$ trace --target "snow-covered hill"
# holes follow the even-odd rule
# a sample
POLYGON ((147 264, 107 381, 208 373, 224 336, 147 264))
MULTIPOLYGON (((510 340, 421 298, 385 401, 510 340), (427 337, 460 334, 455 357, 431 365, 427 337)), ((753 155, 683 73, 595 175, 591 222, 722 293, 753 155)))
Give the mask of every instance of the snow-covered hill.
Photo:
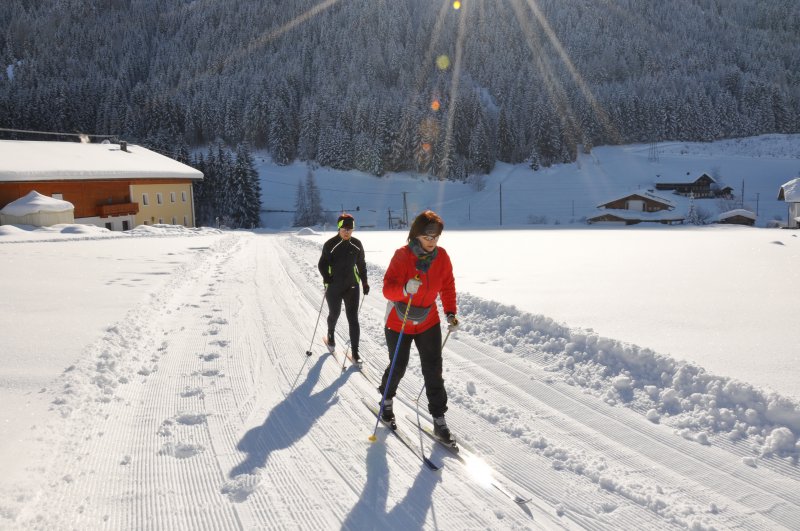
MULTIPOLYGON (((584 228, 586 218, 599 214, 598 205, 632 192, 653 189, 656 183, 709 174, 720 183, 733 188, 734 200, 726 202, 716 199, 697 199, 695 205, 709 214, 709 223, 718 213, 742 206, 757 215, 756 226, 763 227, 775 220, 787 222, 787 204, 777 200, 779 186, 800 175, 800 135, 766 135, 757 137, 702 143, 659 143, 654 150, 651 145, 607 146, 594 148, 590 154, 582 154, 575 163, 557 165, 534 172, 526 165, 498 164, 490 175, 485 177, 483 190, 477 190, 469 184, 432 181, 426 176, 395 174, 381 178, 358 172, 344 172, 321 167, 313 170, 324 207, 334 213, 340 210, 357 211, 361 227, 389 228, 389 216, 402 217, 405 206, 410 216, 424 208, 432 208, 443 215, 449 228, 535 228, 542 225, 575 225, 584 228)), ((262 178, 264 221, 267 227, 280 228, 292 225, 293 214, 277 210, 292 210, 295 203, 298 183, 305 178, 309 168, 300 161, 285 167, 273 164, 267 155, 257 155, 258 168, 262 178)), ((676 204, 675 212, 686 215, 691 199, 666 191, 655 192, 676 204)))

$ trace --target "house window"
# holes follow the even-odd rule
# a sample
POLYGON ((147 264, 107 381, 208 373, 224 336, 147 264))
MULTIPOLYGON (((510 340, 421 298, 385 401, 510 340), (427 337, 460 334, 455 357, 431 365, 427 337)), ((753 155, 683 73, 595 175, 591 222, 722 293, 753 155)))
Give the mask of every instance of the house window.
POLYGON ((176 201, 176 193, 174 192, 170 192, 170 201, 171 203, 175 203, 176 201))
POLYGON ((163 224, 163 218, 159 218, 158 222, 159 224, 163 224))
POLYGON ((161 193, 157 193, 157 204, 159 205, 163 204, 163 197, 161 193))
POLYGON ((113 223, 109 222, 107 223, 105 223, 105 227, 110 231, 113 231, 113 223))
POLYGON ((59 200, 63 200, 63 194, 59 193, 54 193, 53 192, 52 197, 59 200))
POLYGON ((147 206, 149 204, 148 195, 145 193, 143 193, 142 196, 142 202, 143 206, 147 206))
POLYGON ((187 200, 187 195, 185 191, 182 191, 181 194, 182 202, 184 202, 184 204, 187 200))
POLYGON ((177 221, 176 217, 172 217, 172 225, 177 225, 177 221))
POLYGON ((130 224, 128 220, 123 220, 122 223, 122 230, 125 231, 129 230, 130 228, 130 224))
POLYGON ((188 227, 188 218, 189 217, 185 216, 183 218, 183 225, 187 227, 188 227))

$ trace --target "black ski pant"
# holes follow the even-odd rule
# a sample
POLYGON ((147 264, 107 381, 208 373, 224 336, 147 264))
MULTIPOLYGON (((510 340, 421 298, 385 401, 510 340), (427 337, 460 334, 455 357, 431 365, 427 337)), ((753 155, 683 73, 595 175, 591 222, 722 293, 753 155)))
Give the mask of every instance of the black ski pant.
MULTIPOLYGON (((386 399, 394 398, 398 386, 405 373, 409 360, 412 340, 416 346, 419 353, 428 402, 428 411, 433 416, 442 416, 447 410, 447 394, 444 386, 442 362, 442 334, 438 324, 418 334, 403 334, 397 354, 391 380, 386 393, 386 399)), ((389 352, 390 365, 385 369, 379 390, 382 394, 387 388, 387 382, 391 366, 391 361, 397 347, 400 333, 385 327, 385 335, 389 352)))
POLYGON ((326 298, 329 310, 327 321, 329 337, 333 337, 338 319, 341 313, 342 303, 344 303, 345 313, 349 327, 349 334, 352 353, 357 354, 359 350, 360 330, 358 319, 359 290, 357 285, 343 289, 335 289, 331 285, 326 292, 326 298))

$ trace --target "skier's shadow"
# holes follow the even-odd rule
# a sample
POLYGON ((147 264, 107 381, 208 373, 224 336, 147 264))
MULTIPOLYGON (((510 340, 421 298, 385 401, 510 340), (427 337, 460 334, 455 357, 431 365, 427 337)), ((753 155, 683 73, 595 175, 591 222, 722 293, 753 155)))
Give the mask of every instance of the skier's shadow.
POLYGON ((338 401, 338 392, 353 371, 344 372, 330 385, 315 394, 311 394, 319 379, 322 367, 330 354, 325 354, 319 358, 309 371, 305 381, 291 391, 282 402, 272 409, 262 425, 251 429, 245 433, 237 445, 239 451, 246 453, 246 458, 229 472, 230 479, 245 474, 255 474, 258 468, 264 467, 270 455, 275 451, 288 448, 307 434, 313 424, 334 404, 338 401))
POLYGON ((441 478, 439 472, 432 472, 420 463, 420 471, 403 499, 387 512, 387 504, 389 493, 389 471, 385 445, 388 432, 381 430, 378 434, 378 440, 370 445, 367 454, 367 479, 361 497, 342 524, 342 529, 398 529, 409 530, 424 529, 428 512, 432 505, 433 493, 441 478))

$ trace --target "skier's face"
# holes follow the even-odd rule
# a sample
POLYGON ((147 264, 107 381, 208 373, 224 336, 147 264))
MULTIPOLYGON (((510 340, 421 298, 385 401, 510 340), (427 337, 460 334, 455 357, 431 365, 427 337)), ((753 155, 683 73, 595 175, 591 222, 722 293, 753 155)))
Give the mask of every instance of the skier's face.
POLYGON ((422 235, 417 237, 417 238, 425 252, 432 252, 436 248, 440 235, 430 236, 432 235, 422 235))
POLYGON ((348 240, 351 238, 353 229, 344 228, 340 228, 338 232, 339 232, 339 236, 344 240, 348 240))

